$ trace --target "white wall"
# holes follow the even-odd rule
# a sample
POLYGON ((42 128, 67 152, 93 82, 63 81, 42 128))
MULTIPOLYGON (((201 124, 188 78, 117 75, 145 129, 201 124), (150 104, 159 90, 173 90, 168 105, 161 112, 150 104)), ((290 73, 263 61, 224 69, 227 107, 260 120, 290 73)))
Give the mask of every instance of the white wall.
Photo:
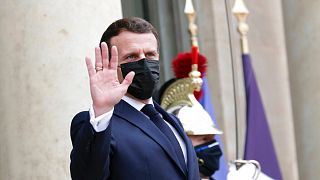
POLYGON ((87 1, 83 0, 45 0, 41 1, 31 0, 2 0, 0 8, 0 80, 1 84, 0 91, 1 118, 0 123, 0 179, 55 179, 70 179, 69 170, 69 157, 71 149, 71 143, 69 133, 71 119, 77 111, 88 109, 90 102, 87 73, 84 58, 87 55, 93 56, 94 46, 98 45, 101 35, 109 24, 122 16, 120 1, 104 0, 87 1))
POLYGON ((320 175, 320 158, 319 154, 320 146, 320 141, 318 140, 320 123, 320 113, 319 109, 320 105, 320 85, 319 81, 320 75, 320 59, 319 61, 320 53, 320 15, 319 13, 320 1, 307 0, 303 1, 294 0, 292 1, 282 1, 283 5, 287 47, 290 79, 292 98, 292 102, 295 126, 296 139, 297 143, 298 160, 300 179, 317 179, 320 175))

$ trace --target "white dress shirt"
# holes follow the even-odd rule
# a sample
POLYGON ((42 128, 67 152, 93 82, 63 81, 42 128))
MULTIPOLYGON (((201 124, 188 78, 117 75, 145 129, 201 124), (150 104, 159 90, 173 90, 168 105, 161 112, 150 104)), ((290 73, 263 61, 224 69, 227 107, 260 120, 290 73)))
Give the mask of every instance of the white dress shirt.
MULTIPOLYGON (((92 105, 89 111, 90 115, 90 122, 96 132, 100 132, 105 130, 108 126, 110 122, 111 118, 113 114, 114 109, 113 107, 110 111, 103 114, 95 118, 94 110, 92 105)), ((186 164, 187 162, 187 156, 186 147, 185 143, 182 138, 177 131, 171 124, 166 121, 165 121, 170 128, 173 132, 179 143, 183 153, 186 164)), ((145 104, 127 96, 125 96, 121 99, 123 100, 139 111, 145 106, 145 104)), ((148 104, 153 104, 152 98, 151 97, 148 101, 148 104)))

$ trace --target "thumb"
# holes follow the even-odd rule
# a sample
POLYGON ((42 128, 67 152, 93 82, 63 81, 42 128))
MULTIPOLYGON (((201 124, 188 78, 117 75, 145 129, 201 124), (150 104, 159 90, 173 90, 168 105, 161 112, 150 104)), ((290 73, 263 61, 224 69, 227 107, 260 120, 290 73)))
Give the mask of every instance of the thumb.
POLYGON ((132 83, 135 73, 132 71, 131 72, 127 74, 125 78, 121 84, 122 86, 126 86, 128 88, 131 83, 132 83))

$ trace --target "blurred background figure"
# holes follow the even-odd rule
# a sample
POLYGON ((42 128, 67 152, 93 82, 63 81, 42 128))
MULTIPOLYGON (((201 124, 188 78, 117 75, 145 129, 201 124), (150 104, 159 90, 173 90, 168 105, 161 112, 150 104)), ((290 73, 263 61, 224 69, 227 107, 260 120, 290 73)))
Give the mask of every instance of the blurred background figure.
POLYGON ((205 76, 205 72, 207 67, 207 61, 205 57, 199 53, 199 47, 197 33, 197 26, 195 21, 196 17, 196 13, 191 0, 187 0, 185 3, 184 13, 187 17, 188 21, 188 27, 191 49, 189 45, 190 52, 179 53, 172 61, 172 69, 176 78, 170 80, 164 83, 159 92, 158 100, 163 108, 179 117, 183 126, 185 131, 191 140, 197 154, 200 173, 203 178, 212 178, 214 173, 221 168, 221 170, 215 176, 216 179, 226 179, 227 170, 224 157, 222 155, 222 151, 219 144, 221 141, 218 136, 216 139, 215 135, 222 134, 222 132, 216 128, 213 110, 213 105, 212 105, 205 76), (207 96, 203 96, 204 89, 207 93, 207 96), (222 156, 221 161, 219 161, 221 156, 222 156))
POLYGON ((215 135, 219 135, 223 133, 218 129, 208 113, 197 100, 203 95, 203 91, 201 90, 202 82, 201 78, 205 74, 206 64, 207 63, 205 57, 197 53, 198 57, 197 65, 199 69, 198 73, 192 72, 192 53, 180 53, 172 62, 173 71, 176 75, 176 77, 164 83, 161 87, 156 98, 163 108, 169 112, 177 116, 180 120, 185 131, 192 142, 197 155, 200 173, 202 178, 209 179, 219 168, 219 160, 222 154, 219 144, 215 139, 215 135), (201 75, 199 77, 193 76, 195 74, 201 75))

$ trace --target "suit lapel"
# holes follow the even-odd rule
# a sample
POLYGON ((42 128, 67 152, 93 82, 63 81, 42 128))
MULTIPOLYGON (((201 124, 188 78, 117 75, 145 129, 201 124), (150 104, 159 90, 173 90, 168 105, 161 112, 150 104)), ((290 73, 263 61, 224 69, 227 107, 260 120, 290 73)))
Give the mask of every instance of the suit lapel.
POLYGON ((162 114, 163 118, 169 122, 177 131, 182 138, 185 144, 187 153, 187 173, 190 168, 190 166, 189 166, 193 160, 192 158, 192 154, 194 152, 189 150, 193 150, 193 148, 192 144, 189 139, 185 133, 183 128, 179 123, 177 118, 172 115, 168 113, 163 109, 158 104, 154 102, 154 105, 158 112, 162 114))
POLYGON ((183 127, 177 122, 177 118, 170 114, 166 112, 156 103, 154 103, 155 106, 158 112, 160 112, 166 120, 168 120, 170 124, 174 126, 175 129, 177 130, 179 134, 183 139, 185 143, 187 152, 187 165, 188 177, 198 177, 194 175, 194 171, 191 169, 198 168, 198 164, 191 163, 195 161, 195 153, 194 148, 189 138, 185 133, 183 127))
POLYGON ((158 104, 154 102, 154 105, 157 111, 162 115, 164 119, 170 123, 177 131, 181 137, 182 137, 185 142, 189 139, 188 138, 184 132, 183 127, 178 123, 176 118, 170 114, 168 113, 163 109, 158 104))
POLYGON ((151 138, 161 146, 162 148, 176 164, 183 173, 185 173, 180 165, 180 164, 174 150, 169 141, 157 127, 142 113, 134 108, 123 100, 122 100, 115 106, 114 110, 114 114, 121 117, 140 129, 151 138))

